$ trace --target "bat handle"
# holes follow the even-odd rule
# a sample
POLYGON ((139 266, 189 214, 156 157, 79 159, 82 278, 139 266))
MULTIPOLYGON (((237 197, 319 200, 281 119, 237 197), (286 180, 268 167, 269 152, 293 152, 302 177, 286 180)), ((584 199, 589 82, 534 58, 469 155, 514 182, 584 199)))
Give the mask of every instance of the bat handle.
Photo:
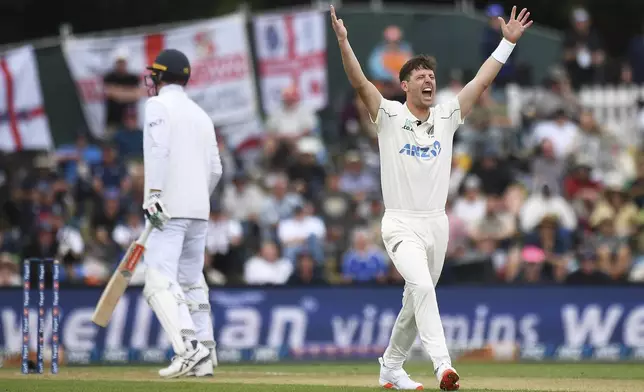
POLYGON ((148 222, 145 229, 136 242, 141 245, 144 245, 146 242, 149 235, 153 229, 154 227, 150 224, 148 222))

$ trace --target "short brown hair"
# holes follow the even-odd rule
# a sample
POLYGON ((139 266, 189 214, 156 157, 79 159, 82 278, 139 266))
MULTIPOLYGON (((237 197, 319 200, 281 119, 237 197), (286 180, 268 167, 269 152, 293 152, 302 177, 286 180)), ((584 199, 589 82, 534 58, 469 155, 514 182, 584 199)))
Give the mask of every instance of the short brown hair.
POLYGON ((424 55, 417 55, 408 60, 402 67, 399 72, 399 78, 400 82, 408 80, 411 74, 414 70, 418 70, 422 69, 436 71, 437 63, 436 59, 432 56, 424 55))

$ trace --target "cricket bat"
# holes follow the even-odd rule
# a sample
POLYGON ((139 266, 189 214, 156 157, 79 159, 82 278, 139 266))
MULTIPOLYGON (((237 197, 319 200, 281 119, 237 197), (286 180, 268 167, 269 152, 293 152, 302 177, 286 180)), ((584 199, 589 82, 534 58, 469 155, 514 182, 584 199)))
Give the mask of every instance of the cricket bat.
POLYGON ((102 327, 106 327, 118 302, 126 290, 128 286, 134 271, 145 250, 145 244, 149 235, 153 228, 153 225, 148 225, 140 236, 135 242, 131 244, 126 253, 119 263, 119 265, 107 284, 97 304, 91 320, 96 324, 102 327))

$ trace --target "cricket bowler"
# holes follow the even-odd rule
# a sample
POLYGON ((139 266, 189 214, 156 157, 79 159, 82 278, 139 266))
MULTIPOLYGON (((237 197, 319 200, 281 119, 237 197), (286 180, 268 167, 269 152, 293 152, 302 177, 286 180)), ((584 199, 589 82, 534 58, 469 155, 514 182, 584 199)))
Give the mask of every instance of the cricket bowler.
POLYGON ((187 57, 178 50, 169 49, 161 52, 151 66, 147 67, 151 74, 145 78, 151 97, 145 105, 144 142, 145 198, 143 209, 148 221, 154 228, 148 239, 143 261, 146 267, 143 294, 172 343, 175 356, 169 366, 159 371, 159 375, 165 378, 175 378, 183 375, 210 376, 217 363, 208 289, 203 273, 207 228, 210 211, 210 197, 222 175, 222 167, 213 124, 208 114, 189 98, 184 89, 190 77, 191 68, 187 57))
POLYGON ((365 76, 347 38, 347 28, 331 6, 331 20, 338 42, 345 71, 352 86, 360 96, 377 128, 380 154, 382 190, 385 208, 381 232, 386 249, 395 266, 405 280, 402 307, 393 328, 389 344, 380 362, 379 384, 387 389, 422 390, 424 385, 412 380, 402 367, 415 338, 419 335, 423 346, 433 362, 433 368, 441 389, 451 391, 459 389, 459 376, 452 366, 446 343, 435 292, 435 286, 441 275, 448 242, 449 224, 445 211, 452 158, 453 135, 482 94, 491 84, 512 52, 517 41, 531 24, 527 10, 523 9, 517 17, 515 6, 507 23, 501 18, 503 37, 498 47, 484 63, 476 75, 453 100, 443 105, 432 106, 436 91, 435 69, 437 61, 427 56, 415 56, 404 64, 399 73, 400 86, 407 96, 404 104, 384 99, 377 89, 365 76))

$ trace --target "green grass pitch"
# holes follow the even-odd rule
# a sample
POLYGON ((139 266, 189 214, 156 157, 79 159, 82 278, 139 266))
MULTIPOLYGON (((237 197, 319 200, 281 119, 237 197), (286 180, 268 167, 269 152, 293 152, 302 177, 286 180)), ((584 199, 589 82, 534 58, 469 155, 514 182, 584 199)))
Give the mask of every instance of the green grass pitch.
MULTIPOLYGON (((265 391, 272 392, 319 392, 378 391, 378 364, 369 362, 326 362, 322 363, 288 363, 253 365, 242 365, 226 364, 217 368, 215 377, 207 379, 196 379, 160 380, 156 373, 157 368, 136 366, 128 367, 76 367, 62 368, 59 375, 22 375, 17 368, 0 369, 0 392, 122 392, 136 389, 143 392, 204 392, 208 391, 245 392, 265 391)), ((532 364, 498 363, 489 364, 463 363, 457 366, 461 379, 461 390, 471 392, 531 392, 560 391, 583 392, 644 392, 644 365, 632 363, 615 364, 605 363, 570 364, 566 363, 538 363, 532 364)), ((437 382, 428 363, 408 363, 405 369, 416 380, 425 384, 425 390, 438 390, 437 382)))

